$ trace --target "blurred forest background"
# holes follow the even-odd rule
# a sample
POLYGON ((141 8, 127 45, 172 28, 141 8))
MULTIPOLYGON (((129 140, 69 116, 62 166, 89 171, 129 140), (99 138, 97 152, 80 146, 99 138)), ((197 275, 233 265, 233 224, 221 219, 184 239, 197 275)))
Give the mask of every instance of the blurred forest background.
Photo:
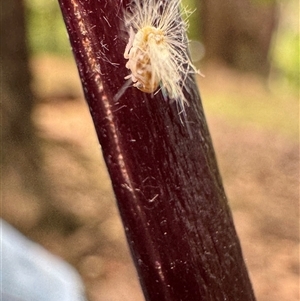
MULTIPOLYGON (((143 297, 129 253, 109 180, 88 110, 84 100, 78 75, 58 3, 54 0, 2 1, 1 20, 1 54, 2 150, 2 217, 24 233, 73 265, 83 278, 90 301, 142 301, 143 297)), ((191 55, 206 78, 197 78, 202 99, 225 187, 228 196, 250 274, 258 301, 299 301, 299 70, 299 2, 295 0, 286 1, 264 0, 185 0, 184 4, 195 11, 190 18, 191 55)))

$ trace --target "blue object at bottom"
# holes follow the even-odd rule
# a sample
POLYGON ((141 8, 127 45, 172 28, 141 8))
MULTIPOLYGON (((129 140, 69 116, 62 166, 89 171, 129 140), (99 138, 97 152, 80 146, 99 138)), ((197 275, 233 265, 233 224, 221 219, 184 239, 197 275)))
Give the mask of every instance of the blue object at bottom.
POLYGON ((68 264, 61 259, 51 254, 41 246, 31 241, 2 219, 0 219, 1 227, 1 235, 0 239, 1 253, 1 268, 0 281, 1 285, 0 289, 1 293, 1 301, 85 301, 83 285, 79 276, 75 270, 68 264))

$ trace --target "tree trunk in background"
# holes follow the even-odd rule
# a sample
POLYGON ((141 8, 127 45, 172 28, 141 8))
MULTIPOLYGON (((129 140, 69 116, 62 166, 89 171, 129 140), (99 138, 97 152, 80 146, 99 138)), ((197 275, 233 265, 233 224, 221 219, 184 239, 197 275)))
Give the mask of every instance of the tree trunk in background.
POLYGON ((24 232, 29 231, 34 224, 46 227, 61 226, 63 220, 68 220, 52 206, 53 198, 46 175, 43 169, 43 159, 38 138, 35 134, 35 128, 31 116, 34 103, 34 98, 30 88, 31 76, 29 68, 29 58, 26 41, 25 10, 23 1, 17 0, 10 0, 1 2, 0 28, 1 44, 1 108, 2 112, 1 149, 1 161, 2 207, 1 216, 9 222, 24 232))
POLYGON ((28 63, 28 55, 27 50, 23 2, 18 0, 2 1, 1 20, 1 85, 1 92, 3 124, 2 131, 2 158, 1 162, 5 172, 15 167, 18 175, 26 175, 26 180, 23 179, 25 187, 29 188, 33 171, 36 167, 39 155, 36 144, 31 116, 33 105, 33 96, 30 89, 30 84, 31 78, 28 63))
POLYGON ((277 20, 277 7, 276 3, 262 4, 258 1, 244 0, 232 0, 228 1, 218 0, 205 0, 201 1, 203 36, 206 52, 206 60, 215 60, 223 62, 229 66, 242 71, 251 72, 255 72, 264 76, 268 75, 270 67, 268 56, 272 35, 276 28, 277 20))

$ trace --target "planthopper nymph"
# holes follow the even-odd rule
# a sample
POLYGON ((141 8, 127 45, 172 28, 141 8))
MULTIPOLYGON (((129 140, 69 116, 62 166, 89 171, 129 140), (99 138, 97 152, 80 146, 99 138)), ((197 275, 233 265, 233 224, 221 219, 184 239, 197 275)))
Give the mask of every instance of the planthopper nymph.
POLYGON ((136 88, 146 93, 154 93, 160 89, 165 97, 177 101, 180 109, 184 112, 184 105, 188 104, 183 92, 185 88, 189 73, 196 73, 200 74, 191 61, 189 56, 186 35, 187 23, 181 16, 184 11, 181 7, 180 0, 132 0, 124 15, 125 17, 125 24, 129 37, 128 42, 125 49, 124 56, 127 60, 126 67, 131 73, 124 78, 130 80, 136 88))

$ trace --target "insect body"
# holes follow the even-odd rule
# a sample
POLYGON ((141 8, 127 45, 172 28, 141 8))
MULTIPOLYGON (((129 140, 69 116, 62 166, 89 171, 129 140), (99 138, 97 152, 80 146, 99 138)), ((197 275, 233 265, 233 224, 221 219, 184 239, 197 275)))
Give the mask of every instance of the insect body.
POLYGON ((158 88, 160 79, 157 74, 153 73, 152 67, 151 60, 149 56, 149 48, 154 47, 164 47, 160 44, 164 43, 164 38, 162 32, 156 28, 148 26, 144 28, 136 34, 132 45, 131 46, 129 53, 124 52, 124 57, 129 60, 126 65, 126 68, 130 69, 132 73, 125 78, 131 78, 134 83, 134 86, 140 90, 147 93, 151 93, 155 92, 158 88))
POLYGON ((130 7, 130 11, 125 13, 125 24, 129 31, 129 40, 124 52, 124 56, 128 61, 126 66, 132 73, 125 77, 132 80, 133 86, 146 93, 154 93, 160 87, 165 97, 178 101, 180 108, 184 111, 184 106, 187 102, 182 89, 186 88, 188 73, 199 73, 191 62, 188 55, 187 42, 185 35, 187 24, 181 19, 180 0, 159 1, 155 0, 132 0, 130 7))

